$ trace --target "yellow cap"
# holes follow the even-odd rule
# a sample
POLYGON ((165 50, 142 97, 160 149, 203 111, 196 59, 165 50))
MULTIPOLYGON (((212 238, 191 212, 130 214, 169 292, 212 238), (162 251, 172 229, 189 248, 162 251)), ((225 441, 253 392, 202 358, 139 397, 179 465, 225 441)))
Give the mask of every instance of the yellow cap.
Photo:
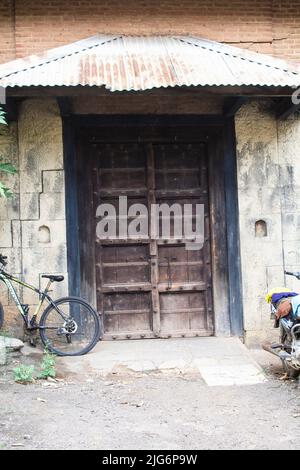
POLYGON ((278 294, 282 292, 290 292, 290 289, 289 289, 285 287, 277 287, 279 288, 275 288, 268 292, 267 296, 265 298, 267 303, 271 303, 272 298, 273 294, 278 294))

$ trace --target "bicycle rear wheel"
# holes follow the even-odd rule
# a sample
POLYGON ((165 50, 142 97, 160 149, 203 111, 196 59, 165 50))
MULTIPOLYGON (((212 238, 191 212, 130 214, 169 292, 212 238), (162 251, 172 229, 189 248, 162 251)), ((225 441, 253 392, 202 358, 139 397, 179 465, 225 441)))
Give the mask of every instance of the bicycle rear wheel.
POLYGON ((92 350, 100 338, 101 329, 100 326, 100 319, 98 313, 86 302, 82 299, 74 297, 67 297, 56 301, 47 307, 42 316, 39 324, 41 340, 46 347, 52 352, 60 356, 76 356, 83 355, 92 350))

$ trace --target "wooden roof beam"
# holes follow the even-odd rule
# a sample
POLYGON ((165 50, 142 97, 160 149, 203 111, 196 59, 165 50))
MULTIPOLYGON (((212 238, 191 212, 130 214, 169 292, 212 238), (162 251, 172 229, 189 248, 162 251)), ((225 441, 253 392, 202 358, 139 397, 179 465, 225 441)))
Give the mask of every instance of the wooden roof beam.
POLYGON ((289 97, 290 99, 294 90, 289 87, 266 87, 244 86, 239 87, 233 86, 217 86, 213 87, 205 86, 194 87, 166 88, 153 89, 141 91, 134 91, 112 92, 107 90, 103 87, 86 87, 82 86, 74 87, 21 87, 7 88, 7 96, 16 97, 28 97, 71 96, 106 96, 130 94, 141 94, 145 95, 160 94, 172 96, 179 93, 204 94, 215 95, 234 98, 243 97, 248 98, 289 97))
POLYGON ((243 105, 249 101, 249 98, 242 96, 243 97, 238 97, 230 98, 226 99, 223 109, 223 113, 225 117, 233 117, 243 105))

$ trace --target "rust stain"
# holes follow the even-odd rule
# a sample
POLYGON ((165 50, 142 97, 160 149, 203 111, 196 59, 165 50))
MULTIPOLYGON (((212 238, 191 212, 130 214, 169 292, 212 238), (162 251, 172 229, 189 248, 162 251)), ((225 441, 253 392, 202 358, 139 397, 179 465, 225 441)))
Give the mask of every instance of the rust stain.
POLYGON ((14 61, 0 66, 0 86, 8 87, 21 86, 65 86, 88 85, 104 86, 111 91, 143 90, 160 87, 189 86, 240 86, 244 85, 263 86, 277 86, 300 87, 300 71, 293 65, 279 59, 203 39, 190 37, 166 37, 162 36, 150 37, 103 36, 99 35, 92 38, 49 51, 37 56, 14 61))

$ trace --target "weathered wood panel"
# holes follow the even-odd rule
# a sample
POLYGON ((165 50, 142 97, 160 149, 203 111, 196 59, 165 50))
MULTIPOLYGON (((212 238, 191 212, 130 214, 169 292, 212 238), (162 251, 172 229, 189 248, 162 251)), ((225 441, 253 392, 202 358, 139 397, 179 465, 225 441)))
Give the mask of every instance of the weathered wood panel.
MULTIPOLYGON (((116 209, 118 215, 119 195, 128 196, 128 206, 139 202, 149 207, 153 204, 178 204, 183 211, 184 204, 204 204, 206 216, 204 247, 200 250, 192 251, 187 250, 183 239, 173 239, 175 218, 171 212, 171 239, 167 238, 145 240, 105 240, 95 239, 94 244, 94 259, 90 260, 95 266, 98 310, 103 311, 105 334, 106 338, 117 338, 209 335, 213 333, 213 321, 211 283, 209 207, 206 145, 201 143, 175 143, 109 142, 97 143, 89 143, 92 173, 93 207, 89 212, 90 224, 95 230, 96 223, 95 219, 96 209, 100 203, 111 203, 116 209)), ((195 229, 194 214, 191 219, 195 229)))
MULTIPOLYGON (((212 308, 210 254, 210 233, 209 224, 205 224, 205 240, 203 248, 193 251, 187 250, 186 244, 180 242, 176 237, 166 245, 160 245, 158 249, 159 281, 161 330, 161 334, 199 334, 212 332, 212 308)), ((203 204, 205 208, 204 212, 209 213, 207 164, 205 145, 200 143, 168 143, 166 144, 154 144, 154 154, 156 173, 156 188, 158 192, 156 199, 157 203, 161 204, 166 203, 171 207, 176 204, 180 207, 183 215, 185 204, 192 204, 195 209, 196 204, 203 204)), ((178 214, 171 214, 171 237, 175 236, 174 227, 178 214)), ((195 212, 191 217, 193 231, 195 229, 195 212)))

